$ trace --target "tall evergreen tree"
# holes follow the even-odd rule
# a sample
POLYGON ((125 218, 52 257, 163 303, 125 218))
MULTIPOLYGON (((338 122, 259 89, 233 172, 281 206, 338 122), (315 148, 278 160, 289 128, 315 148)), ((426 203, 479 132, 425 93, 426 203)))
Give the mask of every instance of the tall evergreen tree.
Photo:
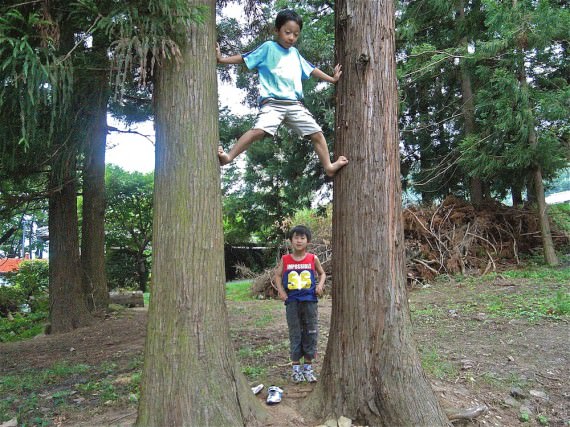
POLYGON ((331 327, 321 379, 307 404, 321 416, 345 415, 362 425, 389 426, 441 426, 449 424, 422 370, 419 357, 413 341, 405 288, 405 262, 401 210, 398 125, 393 3, 389 0, 336 0, 336 35, 338 60, 343 66, 344 74, 339 82, 336 118, 338 133, 337 144, 351 161, 335 178, 333 209, 333 246, 335 253, 333 269, 334 282, 331 327))
POLYGON ((189 1, 179 2, 162 1, 156 11, 158 15, 172 22, 171 33, 176 36, 179 55, 160 59, 155 82, 154 98, 156 110, 156 152, 153 239, 153 292, 150 304, 141 397, 137 422, 138 426, 233 426, 254 424, 261 410, 238 367, 231 345, 225 300, 222 220, 219 171, 217 152, 218 117, 215 50, 215 1, 189 1), (199 17, 202 25, 195 22, 199 17))

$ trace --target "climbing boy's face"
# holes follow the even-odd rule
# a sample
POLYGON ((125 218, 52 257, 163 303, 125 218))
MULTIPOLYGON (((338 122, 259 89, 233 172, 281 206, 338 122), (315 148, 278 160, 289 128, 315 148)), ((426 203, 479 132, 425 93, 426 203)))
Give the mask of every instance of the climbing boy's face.
POLYGON ((307 248, 308 244, 309 243, 306 235, 302 234, 294 233, 292 237, 291 238, 291 243, 294 250, 299 252, 303 251, 307 248))
POLYGON ((277 30, 277 41, 283 48, 288 49, 293 46, 296 42, 300 34, 301 30, 299 26, 295 21, 289 20, 278 29, 277 30))

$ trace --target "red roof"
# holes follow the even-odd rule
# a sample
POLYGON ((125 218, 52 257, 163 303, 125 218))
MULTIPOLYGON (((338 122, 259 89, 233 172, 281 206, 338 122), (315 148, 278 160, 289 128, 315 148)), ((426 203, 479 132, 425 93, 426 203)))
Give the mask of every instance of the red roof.
POLYGON ((10 273, 19 271, 18 270, 19 264, 23 261, 25 260, 21 258, 6 258, 4 259, 0 259, 0 274, 10 273))

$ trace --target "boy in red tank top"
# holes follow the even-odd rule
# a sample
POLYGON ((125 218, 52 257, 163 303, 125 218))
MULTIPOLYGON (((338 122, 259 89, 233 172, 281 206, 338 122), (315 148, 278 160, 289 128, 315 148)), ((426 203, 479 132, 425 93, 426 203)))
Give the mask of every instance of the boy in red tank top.
POLYGON ((297 383, 304 381, 313 382, 317 381, 312 368, 312 362, 317 353, 318 325, 317 296, 323 293, 326 275, 317 256, 306 251, 311 238, 311 232, 306 226, 296 226, 289 233, 292 249, 292 253, 283 256, 276 270, 275 280, 280 298, 285 302, 290 344, 290 357, 293 365, 292 380, 297 383), (300 361, 302 357, 305 364, 301 368, 300 361))

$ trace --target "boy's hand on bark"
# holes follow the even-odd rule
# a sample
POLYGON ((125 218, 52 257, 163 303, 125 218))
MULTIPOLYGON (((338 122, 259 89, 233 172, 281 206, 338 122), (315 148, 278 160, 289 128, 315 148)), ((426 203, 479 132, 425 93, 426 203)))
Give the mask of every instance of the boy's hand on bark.
POLYGON ((219 43, 216 43, 216 58, 218 63, 220 62, 222 57, 219 43))
POLYGON ((335 83, 339 80, 342 74, 342 66, 339 64, 337 64, 334 69, 333 79, 335 83))

